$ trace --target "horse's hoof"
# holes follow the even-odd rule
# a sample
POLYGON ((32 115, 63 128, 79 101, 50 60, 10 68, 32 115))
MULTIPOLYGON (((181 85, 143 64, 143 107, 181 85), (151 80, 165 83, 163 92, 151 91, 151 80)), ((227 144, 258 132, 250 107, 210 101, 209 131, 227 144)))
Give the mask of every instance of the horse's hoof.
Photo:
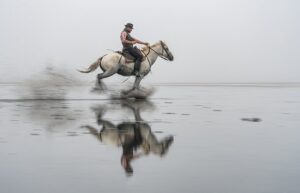
POLYGON ((97 76, 97 80, 100 85, 101 83, 101 77, 99 73, 97 76))
POLYGON ((102 79, 99 79, 95 81, 95 85, 92 89, 91 92, 100 93, 105 93, 107 90, 106 85, 100 80, 102 79))

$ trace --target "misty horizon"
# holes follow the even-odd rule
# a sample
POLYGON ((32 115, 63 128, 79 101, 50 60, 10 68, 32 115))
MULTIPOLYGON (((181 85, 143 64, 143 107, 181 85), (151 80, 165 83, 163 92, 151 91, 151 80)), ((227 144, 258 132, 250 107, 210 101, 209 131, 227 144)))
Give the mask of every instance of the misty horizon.
MULTIPOLYGON (((287 1, 238 1, 232 0, 224 2, 220 0, 212 1, 187 1, 181 2, 175 1, 171 3, 154 0, 150 2, 135 1, 125 2, 118 0, 103 2, 93 0, 85 1, 39 1, 35 0, 25 1, 5 0, 0 2, 0 23, 2 27, 0 34, 0 82, 20 82, 40 74, 48 65, 58 69, 63 69, 73 76, 80 79, 84 82, 92 81, 101 70, 88 74, 79 74, 76 69, 85 68, 97 59, 112 50, 121 50, 120 33, 123 29, 125 23, 131 22, 135 25, 131 35, 152 44, 160 40, 165 40, 176 59, 172 62, 167 62, 159 58, 152 68, 152 72, 145 78, 145 82, 159 83, 241 83, 266 82, 270 83, 291 82, 300 82, 299 51, 300 42, 299 37, 298 13, 299 2, 291 0, 287 1), (136 5, 147 5, 145 9, 136 5)), ((104 80, 110 82, 120 82, 126 78, 118 75, 104 80)))

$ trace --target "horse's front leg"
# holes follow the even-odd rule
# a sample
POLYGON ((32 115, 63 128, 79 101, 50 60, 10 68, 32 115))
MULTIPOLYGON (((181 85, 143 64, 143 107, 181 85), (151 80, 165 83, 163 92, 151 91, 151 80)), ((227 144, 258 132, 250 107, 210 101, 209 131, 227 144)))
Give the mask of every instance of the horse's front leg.
POLYGON ((142 77, 138 76, 137 75, 134 83, 134 84, 132 88, 126 91, 123 91, 123 94, 127 94, 126 95, 135 90, 136 88, 138 91, 140 83, 142 79, 142 77))
POLYGON ((141 79, 142 81, 142 77, 140 76, 136 76, 135 83, 134 81, 133 89, 131 90, 138 89, 139 90, 141 79))

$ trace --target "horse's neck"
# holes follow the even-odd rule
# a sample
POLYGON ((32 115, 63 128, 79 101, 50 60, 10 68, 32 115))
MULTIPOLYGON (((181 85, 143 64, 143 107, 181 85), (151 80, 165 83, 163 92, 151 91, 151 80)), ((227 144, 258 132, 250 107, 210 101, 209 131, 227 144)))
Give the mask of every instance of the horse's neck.
POLYGON ((160 46, 156 44, 153 45, 153 47, 152 45, 149 53, 148 58, 150 62, 151 67, 153 64, 154 64, 158 57, 158 54, 156 53, 160 53, 160 46))

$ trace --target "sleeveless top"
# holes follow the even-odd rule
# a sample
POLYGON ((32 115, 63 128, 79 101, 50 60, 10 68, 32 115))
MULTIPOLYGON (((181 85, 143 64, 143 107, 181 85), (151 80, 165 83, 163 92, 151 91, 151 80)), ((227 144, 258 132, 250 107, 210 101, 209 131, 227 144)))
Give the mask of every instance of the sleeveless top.
MULTIPOLYGON (((134 47, 132 46, 134 45, 127 43, 123 43, 122 41, 123 49, 130 48, 134 47)), ((123 30, 122 32, 126 32, 127 33, 126 40, 130 41, 134 41, 134 37, 133 39, 131 36, 127 31, 123 30)))

